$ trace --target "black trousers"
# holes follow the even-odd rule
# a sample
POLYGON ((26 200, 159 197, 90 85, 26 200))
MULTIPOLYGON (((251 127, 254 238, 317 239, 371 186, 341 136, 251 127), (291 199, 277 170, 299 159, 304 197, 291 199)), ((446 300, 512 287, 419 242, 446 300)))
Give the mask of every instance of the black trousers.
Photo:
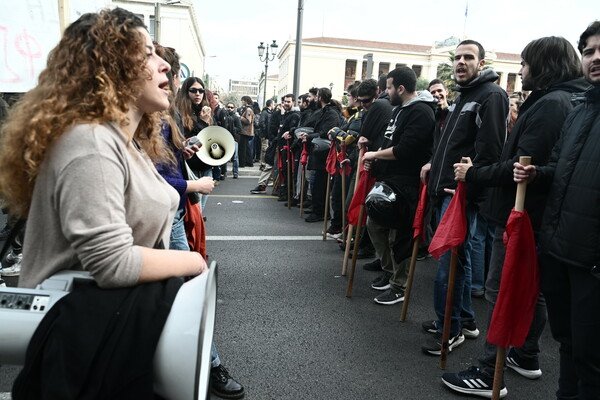
POLYGON ((329 176, 326 170, 319 169, 314 171, 312 193, 312 201, 313 213, 320 216, 324 215, 325 208, 326 190, 327 180, 329 176))
POLYGON ((242 167, 248 166, 252 164, 252 157, 250 151, 249 142, 251 138, 250 136, 240 135, 238 146, 238 152, 239 166, 242 167))
POLYGON ((600 399, 600 347, 597 342, 598 335, 600 331, 600 278, 592 275, 591 270, 567 264, 553 257, 546 255, 540 257, 541 288, 546 300, 548 319, 553 337, 559 342, 560 370, 557 399, 572 399, 585 400, 600 399))

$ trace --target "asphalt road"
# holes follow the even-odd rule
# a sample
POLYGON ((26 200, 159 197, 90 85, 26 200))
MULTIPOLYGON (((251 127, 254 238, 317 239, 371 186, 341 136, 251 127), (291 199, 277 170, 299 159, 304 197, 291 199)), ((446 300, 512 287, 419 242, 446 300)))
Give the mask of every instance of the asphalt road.
MULTIPOLYGON (((432 287, 436 263, 432 258, 418 262, 408 317, 405 323, 399 321, 401 305, 383 306, 373 303, 373 297, 378 293, 370 288, 370 283, 378 274, 363 270, 362 265, 370 260, 358 260, 352 298, 344 297, 347 279, 341 276, 342 252, 334 241, 320 239, 323 223, 307 223, 300 219, 298 208, 289 209, 269 195, 250 195, 249 191, 256 185, 256 178, 241 176, 239 180, 227 179, 214 189, 205 210, 209 259, 219 262, 217 323, 214 340, 223 363, 246 388, 246 400, 357 399, 457 399, 466 397, 454 394, 442 384, 438 358, 423 354, 419 348, 428 336, 421 329, 421 322, 433 318, 432 287)), ((542 338, 540 361, 543 377, 532 382, 508 370, 505 377, 510 399, 554 399, 558 373, 558 350, 547 329, 542 338)), ((454 372, 465 369, 477 361, 485 336, 483 319, 477 323, 482 331, 479 339, 467 340, 450 354, 446 371, 454 372)), ((0 393, 9 391, 19 367, 1 366, 0 371, 0 393)), ((484 299, 474 299, 476 315, 485 316, 484 299)), ((243 175, 252 173, 245 168, 243 175)))

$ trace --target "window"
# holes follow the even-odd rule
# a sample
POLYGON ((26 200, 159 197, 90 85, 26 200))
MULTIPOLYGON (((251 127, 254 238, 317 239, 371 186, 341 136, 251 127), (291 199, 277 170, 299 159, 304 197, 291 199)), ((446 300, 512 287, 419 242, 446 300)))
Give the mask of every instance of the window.
POLYGON ((378 77, 384 74, 385 74, 389 73, 390 67, 390 63, 382 63, 380 62, 379 64, 378 77))
POLYGON ((412 68, 415 73, 418 79, 421 75, 422 69, 422 66, 420 65, 413 65, 412 68))
POLYGON ((351 60, 347 59, 345 65, 345 73, 344 88, 346 88, 356 80, 356 73, 357 61, 355 60, 351 60))

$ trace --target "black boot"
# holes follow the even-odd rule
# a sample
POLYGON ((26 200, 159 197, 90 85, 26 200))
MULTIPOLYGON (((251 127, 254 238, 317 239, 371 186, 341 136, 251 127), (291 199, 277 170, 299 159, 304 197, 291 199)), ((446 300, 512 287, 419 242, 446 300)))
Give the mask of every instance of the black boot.
POLYGON ((210 389, 211 393, 219 397, 229 399, 239 399, 243 398, 245 393, 243 386, 230 376, 228 370, 222 365, 211 368, 210 375, 210 389))

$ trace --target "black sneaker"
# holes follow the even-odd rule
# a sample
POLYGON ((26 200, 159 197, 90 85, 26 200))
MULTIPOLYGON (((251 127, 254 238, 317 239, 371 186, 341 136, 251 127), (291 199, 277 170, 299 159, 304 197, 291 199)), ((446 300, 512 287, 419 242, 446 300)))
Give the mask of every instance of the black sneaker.
POLYGON ((466 337, 464 338, 472 339, 476 339, 479 335, 480 331, 478 330, 474 321, 472 320, 468 321, 462 322, 462 334, 466 337))
POLYGON ((324 217, 321 215, 319 215, 312 213, 305 218, 305 221, 308 222, 317 222, 324 221, 324 217))
POLYGON ((422 323, 422 327, 426 332, 434 334, 440 331, 442 329, 438 329, 438 325, 437 320, 429 320, 422 323))
MULTIPOLYGON (((260 186, 260 185, 250 191, 251 194, 262 194, 266 193, 266 187, 264 186, 260 186)), ((235 174, 234 176, 234 180, 236 178, 235 174)))
POLYGON ((418 261, 422 261, 429 257, 431 257, 431 254, 428 253, 427 247, 423 247, 418 250, 418 251, 416 259, 418 261))
MULTIPOLYGON (((442 341, 442 332, 436 332, 433 336, 429 337, 426 341, 422 346, 422 351, 427 354, 434 355, 438 356, 441 355, 442 341)), ((456 347, 463 343, 465 339, 463 335, 459 333, 459 334, 449 339, 449 347, 448 352, 450 352, 456 347)))
POLYGON ((363 265, 363 269, 370 271, 382 271, 381 262, 382 261, 378 258, 373 261, 365 264, 363 265))
POLYGON ((335 228, 331 226, 326 230, 326 235, 328 238, 337 239, 342 237, 342 230, 338 228, 335 228))
POLYGON ((373 280, 372 283, 371 288, 375 289, 376 290, 384 291, 388 290, 391 286, 389 282, 389 280, 391 276, 388 272, 383 272, 380 276, 373 280))
MULTIPOLYGON (((445 373, 442 377, 442 382, 451 389, 458 392, 488 398, 492 398, 493 378, 482 373, 478 367, 473 366, 466 370, 456 373, 445 373)), ((503 380, 499 396, 500 398, 504 398, 508 393, 503 380)))
POLYGON ((539 366, 539 362, 537 356, 533 358, 526 358, 518 356, 518 355, 514 348, 511 348, 506 357, 506 366, 512 369, 522 376, 529 379, 537 379, 542 376, 542 372, 539 366))
POLYGON ((240 399, 244 397, 244 390, 243 386, 230 376, 228 370, 222 365, 211 368, 210 375, 210 392, 217 396, 228 399, 240 399))
POLYGON ((394 288, 390 286, 386 291, 374 298, 374 301, 379 304, 386 305, 391 305, 395 304, 399 302, 403 302, 405 297, 404 292, 394 288))
POLYGON ((472 289, 471 292, 471 297, 476 298, 483 298, 485 293, 484 289, 472 289))

